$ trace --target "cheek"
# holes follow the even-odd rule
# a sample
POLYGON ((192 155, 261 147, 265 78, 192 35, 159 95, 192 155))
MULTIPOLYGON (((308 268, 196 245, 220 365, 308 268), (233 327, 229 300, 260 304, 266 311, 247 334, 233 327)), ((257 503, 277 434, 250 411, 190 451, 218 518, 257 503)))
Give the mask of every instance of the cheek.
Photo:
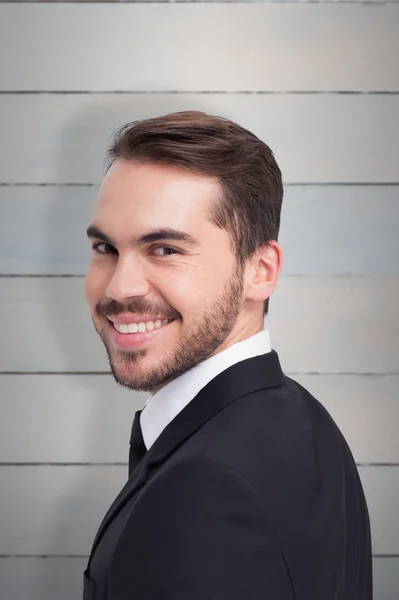
POLYGON ((94 307, 103 296, 106 288, 106 283, 104 280, 104 274, 94 265, 90 265, 87 271, 84 281, 84 293, 86 300, 90 306, 90 307, 94 307))
POLYGON ((212 304, 213 300, 218 294, 220 290, 220 279, 209 276, 210 271, 198 273, 198 271, 194 273, 183 273, 178 276, 176 274, 172 277, 156 283, 157 290, 163 297, 166 302, 181 314, 184 320, 189 320, 205 308, 212 304))
POLYGON ((92 282, 92 278, 89 272, 88 272, 85 277, 84 282, 84 295, 86 300, 90 307, 93 303, 93 293, 92 282))

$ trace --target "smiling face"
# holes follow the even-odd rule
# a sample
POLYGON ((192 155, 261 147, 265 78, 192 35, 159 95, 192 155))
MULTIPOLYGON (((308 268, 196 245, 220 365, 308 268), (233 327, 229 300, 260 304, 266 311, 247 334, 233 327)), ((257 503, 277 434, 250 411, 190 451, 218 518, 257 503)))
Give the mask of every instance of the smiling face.
POLYGON ((209 221, 209 204, 221 194, 217 181, 167 165, 143 164, 117 159, 108 171, 101 186, 88 233, 94 249, 85 280, 85 294, 91 310, 94 325, 106 348, 112 372, 117 382, 134 390, 154 391, 215 353, 253 333, 245 311, 245 290, 243 272, 238 269, 229 234, 209 221))

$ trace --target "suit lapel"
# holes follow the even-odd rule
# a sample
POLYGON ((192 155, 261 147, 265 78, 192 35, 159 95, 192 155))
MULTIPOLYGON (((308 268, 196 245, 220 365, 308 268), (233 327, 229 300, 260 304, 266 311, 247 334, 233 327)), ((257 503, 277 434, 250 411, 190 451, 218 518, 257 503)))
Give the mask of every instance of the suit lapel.
POLYGON ((209 420, 232 402, 245 395, 263 389, 281 386, 284 378, 277 354, 273 349, 270 353, 262 355, 239 362, 225 370, 208 383, 197 395, 175 418, 165 429, 150 449, 148 459, 151 465, 155 465, 161 463, 209 420))
POLYGON ((270 353, 244 360, 230 367, 211 380, 197 395, 175 418, 164 430, 136 467, 126 484, 109 509, 100 526, 93 544, 92 555, 106 528, 128 499, 134 495, 145 482, 151 468, 161 464, 211 418, 232 402, 245 395, 261 390, 281 386, 283 382, 283 374, 277 353, 273 349, 270 353))

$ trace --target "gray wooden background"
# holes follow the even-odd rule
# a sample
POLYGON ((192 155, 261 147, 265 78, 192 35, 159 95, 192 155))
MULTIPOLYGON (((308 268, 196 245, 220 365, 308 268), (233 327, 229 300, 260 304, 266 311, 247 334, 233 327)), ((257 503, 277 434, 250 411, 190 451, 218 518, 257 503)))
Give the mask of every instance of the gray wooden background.
POLYGON ((271 301, 268 325, 285 372, 306 386, 330 411, 347 438, 356 459, 370 509, 373 537, 375 600, 398 600, 399 592, 399 142, 399 4, 392 2, 284 2, 0 3, 0 462, 0 587, 2 600, 80 600, 81 576, 99 520, 126 478, 129 431, 133 415, 147 397, 119 389, 109 375, 104 351, 93 330, 81 287, 90 250, 84 232, 102 175, 105 150, 114 129, 127 121, 184 109, 199 109, 229 117, 254 131, 272 147, 283 172, 286 187, 280 240, 285 256, 283 276, 271 301))

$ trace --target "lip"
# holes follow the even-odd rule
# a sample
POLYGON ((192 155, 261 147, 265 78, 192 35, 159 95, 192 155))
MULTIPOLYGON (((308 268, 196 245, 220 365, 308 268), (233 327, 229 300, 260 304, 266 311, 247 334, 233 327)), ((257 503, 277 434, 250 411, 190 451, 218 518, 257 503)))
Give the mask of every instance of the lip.
POLYGON ((118 324, 124 324, 145 322, 152 321, 154 322, 158 320, 163 320, 169 317, 161 316, 146 315, 128 314, 121 314, 116 316, 107 316, 107 319, 113 323, 118 324))
MULTIPOLYGON (((156 339, 159 340, 173 322, 173 321, 157 329, 143 332, 122 334, 115 329, 112 322, 108 318, 109 324, 110 334, 114 345, 119 349, 134 349, 139 347, 148 342, 150 342, 156 339)), ((115 321, 116 324, 124 323, 141 322, 139 321, 133 321, 115 321)))

